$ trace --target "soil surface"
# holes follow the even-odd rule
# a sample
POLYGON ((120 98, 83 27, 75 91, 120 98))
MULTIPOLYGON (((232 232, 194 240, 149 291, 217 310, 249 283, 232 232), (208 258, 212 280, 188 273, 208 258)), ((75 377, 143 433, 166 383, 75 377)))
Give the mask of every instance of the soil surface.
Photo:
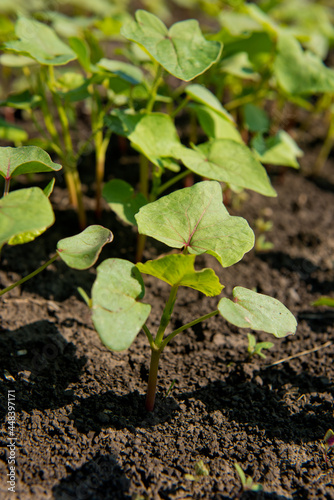
MULTIPOLYGON (((93 327, 89 310, 76 290, 79 285, 89 293, 96 271, 72 271, 58 260, 38 276, 1 297, 0 355, 1 411, 0 499, 180 500, 185 499, 221 500, 234 499, 334 499, 334 460, 330 452, 326 462, 322 441, 327 430, 334 427, 333 383, 334 377, 334 309, 310 305, 322 295, 334 295, 334 226, 333 222, 334 188, 333 164, 330 160, 319 179, 309 179, 292 170, 270 172, 278 198, 269 198, 250 192, 240 206, 229 206, 230 213, 244 216, 254 228, 258 217, 273 221, 273 229, 265 235, 274 246, 269 252, 249 252, 241 262, 224 270, 210 255, 197 258, 197 267, 212 266, 225 286, 221 296, 231 296, 233 286, 241 285, 278 298, 294 313, 298 320, 297 334, 278 340, 267 334, 256 333, 257 340, 274 342, 274 347, 266 352, 266 359, 247 357, 247 332, 230 325, 220 317, 213 317, 176 337, 165 350, 161 359, 155 412, 147 413, 144 408, 150 353, 146 337, 142 331, 128 351, 113 353, 103 346, 93 327), (15 390, 16 492, 8 492, 9 457, 8 393, 15 390), (236 461, 255 483, 263 485, 263 492, 243 492, 240 479, 234 467, 236 461)), ((52 199, 56 214, 56 224, 34 242, 21 246, 3 248, 0 274, 0 287, 5 287, 32 271, 53 255, 58 239, 77 233, 76 216, 70 207, 60 178, 52 199)), ((206 298, 190 288, 181 288, 179 292, 172 323, 174 329, 215 309, 220 297, 206 298)), ((123 257, 133 261, 136 239, 135 231, 123 226, 107 208, 100 223, 114 231, 114 242, 104 248, 99 262, 108 257, 123 257)), ((152 332, 156 330, 169 290, 168 285, 145 276, 146 294, 144 300, 153 306, 148 325, 152 332)), ((149 240, 145 259, 170 250, 149 240)), ((86 197, 90 223, 94 222, 92 201, 86 197)), ((312 152, 303 159, 305 169, 312 160, 312 152)))

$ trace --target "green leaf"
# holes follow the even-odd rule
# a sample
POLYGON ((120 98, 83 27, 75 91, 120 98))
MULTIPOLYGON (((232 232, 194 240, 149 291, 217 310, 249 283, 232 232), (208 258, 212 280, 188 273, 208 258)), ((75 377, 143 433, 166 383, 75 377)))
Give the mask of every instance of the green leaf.
POLYGON ((38 147, 34 146, 24 146, 16 148, 8 147, 0 147, 0 175, 6 179, 22 174, 55 171, 59 171, 62 167, 58 164, 52 162, 50 156, 45 151, 38 147))
POLYGON ((40 188, 34 187, 32 188, 22 189, 11 192, 0 199, 0 249, 6 241, 13 245, 31 241, 55 222, 54 214, 49 200, 40 188))
POLYGON ((325 306, 334 307, 334 298, 324 296, 324 297, 319 298, 319 299, 311 304, 314 306, 325 306))
POLYGON ((52 178, 52 179, 43 190, 44 194, 49 198, 53 191, 55 183, 55 178, 52 178))
POLYGON ((195 110, 200 124, 203 130, 209 138, 218 139, 222 138, 225 139, 230 139, 243 144, 242 138, 235 125, 221 116, 222 115, 206 106, 197 104, 191 104, 190 107, 195 110))
POLYGON ((334 70, 327 67, 318 56, 309 51, 304 51, 298 41, 292 36, 285 34, 280 34, 277 44, 277 54, 274 65, 275 74, 280 85, 288 94, 297 95, 330 92, 334 92, 334 70))
POLYGON ((61 41, 52 28, 35 20, 22 17, 20 17, 15 26, 15 32, 19 40, 11 41, 4 44, 4 49, 20 55, 31 57, 41 64, 48 65, 63 65, 77 58, 75 53, 71 48, 61 41))
MULTIPOLYGON (((148 113, 142 114, 138 113, 133 115, 119 111, 106 118, 107 125, 117 134, 126 136, 131 142, 133 147, 147 157, 151 162, 157 166, 166 166, 163 162, 163 158, 174 157, 174 150, 180 147, 180 141, 176 129, 172 120, 168 115, 161 113, 148 113)), ((178 166, 175 162, 171 165, 174 171, 178 171, 178 166)))
POLYGON ((36 61, 33 59, 29 57, 13 54, 11 53, 1 54, 0 59, 1 65, 8 67, 21 68, 25 67, 26 66, 36 65, 36 61))
POLYGON ((179 152, 178 156, 187 168, 201 176, 220 181, 238 185, 240 187, 250 189, 266 196, 276 197, 276 193, 271 184, 265 169, 253 155, 249 148, 245 145, 230 139, 217 139, 204 143, 192 150, 188 148, 179 148, 179 152))
POLYGON ((31 94, 28 90, 24 90, 24 91, 17 94, 12 94, 8 96, 5 100, 0 101, 0 106, 5 106, 12 107, 18 109, 25 109, 27 110, 35 108, 41 100, 41 96, 31 94))
POLYGON ((1 118, 0 119, 0 139, 10 141, 15 143, 19 143, 24 141, 28 139, 28 135, 26 131, 20 127, 17 126, 12 123, 7 122, 1 118))
POLYGON ((247 129, 253 132, 262 132, 264 133, 269 131, 270 121, 267 114, 264 110, 253 104, 246 104, 243 109, 244 113, 244 118, 247 129))
POLYGON ((253 65, 249 59, 248 53, 244 52, 240 52, 225 58, 221 61, 220 68, 224 73, 230 74, 239 78, 246 79, 254 81, 258 81, 262 77, 260 77, 259 73, 255 72, 253 65))
POLYGON ((74 36, 73 36, 69 38, 69 44, 71 48, 76 54, 79 62, 84 69, 89 72, 91 69, 90 53, 88 44, 85 41, 78 37, 74 36))
POLYGON ((180 79, 186 81, 191 80, 205 71, 217 61, 221 53, 221 43, 213 41, 207 41, 204 37, 196 20, 189 20, 176 23, 168 30, 162 21, 152 14, 143 10, 138 10, 135 15, 136 20, 126 25, 122 28, 121 32, 126 38, 139 44, 145 48, 154 59, 170 73, 180 79))
POLYGON ((172 286, 184 286, 192 288, 201 292, 208 296, 215 296, 220 294, 223 288, 218 278, 212 269, 205 269, 198 271, 194 270, 195 259, 195 255, 171 254, 156 260, 151 260, 144 263, 137 263, 137 267, 140 272, 153 276, 166 282, 172 286))
POLYGON ((135 265, 128 261, 119 259, 107 259, 97 267, 97 277, 92 289, 92 297, 93 323, 103 343, 109 348, 115 351, 120 351, 128 348, 132 343, 144 324, 151 310, 151 306, 137 301, 143 298, 145 292, 144 285, 141 275, 135 265))
POLYGON ((98 67, 108 72, 115 74, 126 81, 132 85, 140 84, 143 80, 143 74, 141 70, 135 66, 121 61, 103 58, 97 63, 97 67, 98 67))
POLYGON ((252 139, 251 144, 255 153, 259 160, 263 163, 277 165, 287 166, 295 168, 299 168, 299 164, 297 158, 303 156, 303 152, 289 134, 282 130, 280 130, 275 136, 265 139, 260 133, 252 139))
POLYGON ((278 300, 268 296, 240 287, 235 287, 233 291, 233 301, 227 298, 221 299, 218 305, 218 309, 221 315, 229 322, 241 328, 249 328, 255 330, 261 330, 268 333, 272 333, 276 338, 281 338, 295 333, 297 325, 296 319, 288 309, 278 300))
POLYGON ((57 252, 61 258, 69 267, 82 270, 87 269, 93 265, 94 265, 98 258, 102 249, 105 245, 113 240, 113 235, 111 231, 101 226, 93 225, 88 227, 83 231, 77 235, 57 241, 57 252))
POLYGON ((187 248, 190 254, 197 254, 208 253, 216 257, 223 267, 227 267, 239 261, 254 245, 254 235, 246 220, 240 217, 231 217, 222 203, 222 191, 219 183, 212 181, 204 181, 187 188, 179 190, 161 198, 141 208, 136 216, 139 232, 152 237, 174 248, 187 248))
POLYGON ((114 179, 104 185, 102 194, 112 210, 125 222, 132 225, 136 225, 135 215, 139 210, 143 206, 147 203, 145 196, 140 193, 136 194, 131 185, 124 181, 119 179, 114 179))
POLYGON ((233 118, 223 107, 220 102, 214 94, 204 86, 197 84, 190 84, 185 89, 186 94, 192 99, 197 102, 204 105, 218 113, 218 114, 231 122, 234 122, 233 118))

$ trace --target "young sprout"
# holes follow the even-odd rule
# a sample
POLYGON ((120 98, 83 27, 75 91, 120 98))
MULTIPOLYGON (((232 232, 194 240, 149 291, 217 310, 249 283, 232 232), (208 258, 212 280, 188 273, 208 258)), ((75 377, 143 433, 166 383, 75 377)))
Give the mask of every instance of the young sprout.
POLYGON ((251 477, 246 475, 240 465, 236 462, 235 461, 234 466, 238 474, 242 484, 242 492, 247 491, 252 491, 256 492, 264 490, 263 489, 262 485, 255 483, 251 477))
POLYGON ((334 445, 334 433, 332 429, 329 429, 324 436, 322 445, 324 449, 325 453, 325 458, 327 466, 328 464, 328 454, 331 450, 334 445))
POLYGON ((273 347, 275 345, 271 342, 258 342, 256 341, 256 337, 252 334, 248 333, 247 335, 248 339, 248 351, 249 357, 251 357, 255 355, 257 355, 264 359, 266 358, 266 354, 262 353, 262 349, 269 349, 273 347))

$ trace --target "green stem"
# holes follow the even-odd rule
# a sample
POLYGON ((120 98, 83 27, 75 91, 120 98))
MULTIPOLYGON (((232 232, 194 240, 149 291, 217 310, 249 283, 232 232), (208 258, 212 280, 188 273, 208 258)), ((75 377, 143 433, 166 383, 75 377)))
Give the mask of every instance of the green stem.
POLYGON ((159 349, 163 350, 170 341, 171 340, 177 335, 183 331, 195 325, 208 319, 213 316, 217 315, 220 311, 216 310, 195 320, 191 322, 186 324, 169 334, 161 344, 159 349))
POLYGON ((188 170, 186 170, 175 176, 168 181, 161 185, 157 190, 157 197, 167 189, 173 185, 187 176, 191 171, 187 169, 188 170))
POLYGON ((162 73, 163 68, 159 63, 158 65, 155 77, 152 86, 150 93, 150 97, 147 104, 146 109, 147 112, 151 112, 153 108, 156 98, 158 90, 160 84, 160 80, 162 73))
POLYGON ((150 331, 146 325, 144 324, 142 328, 146 335, 148 339, 151 349, 154 349, 156 347, 154 341, 154 339, 150 331))
POLYGON ((59 257, 56 253, 51 259, 41 266, 36 270, 20 280, 13 284, 0 291, 0 296, 4 294, 17 286, 21 285, 22 284, 41 272, 59 257))
POLYGON ((225 104, 224 103, 224 108, 228 111, 230 111, 243 105, 254 102, 255 101, 261 99, 266 95, 267 91, 263 90, 262 92, 256 92, 253 94, 249 94, 235 99, 225 104))
POLYGON ((170 115, 173 120, 179 112, 187 105, 191 98, 187 95, 170 115))
POLYGON ((331 112, 329 129, 324 143, 323 144, 315 163, 312 173, 314 175, 319 175, 324 165, 327 160, 331 150, 334 144, 334 113, 331 112))
POLYGON ((106 152, 112 132, 111 130, 108 130, 105 137, 103 139, 103 131, 101 130, 96 136, 96 170, 95 174, 96 178, 96 191, 95 195, 96 199, 96 215, 98 219, 101 217, 101 208, 102 190, 103 178, 104 180, 106 152))
POLYGON ((169 323, 173 310, 179 285, 174 285, 171 289, 169 297, 163 312, 158 330, 155 340, 155 344, 160 349, 163 338, 166 329, 169 323))

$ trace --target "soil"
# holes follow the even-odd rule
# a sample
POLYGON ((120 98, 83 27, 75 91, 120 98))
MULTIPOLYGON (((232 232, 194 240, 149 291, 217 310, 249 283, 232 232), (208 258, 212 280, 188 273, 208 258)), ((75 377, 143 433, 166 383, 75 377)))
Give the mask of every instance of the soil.
MULTIPOLYGON (((245 286, 278 298, 294 313, 298 320, 297 333, 284 339, 276 339, 265 333, 256 333, 257 340, 274 342, 274 347, 266 352, 266 358, 247 357, 247 331, 236 328, 219 317, 213 317, 176 337, 165 350, 161 358, 156 406, 152 414, 144 410, 150 351, 143 331, 127 351, 115 353, 104 347, 93 327, 89 310, 76 290, 79 285, 89 293, 96 271, 75 272, 58 260, 37 277, 1 297, 0 355, 1 365, 1 412, 0 499, 172 500, 191 499, 216 500, 241 499, 334 499, 334 461, 330 452, 326 461, 322 442, 327 429, 334 428, 333 384, 334 374, 334 309, 310 305, 322 295, 334 295, 334 226, 333 221, 334 187, 333 162, 331 158, 319 179, 306 178, 299 171, 270 169, 272 182, 279 196, 270 199, 249 191, 239 207, 235 202, 228 208, 231 214, 244 216, 254 228, 258 217, 273 221, 273 229, 265 236, 275 246, 269 251, 248 253, 241 262, 230 268, 222 269, 212 256, 199 256, 197 267, 212 266, 225 286, 221 296, 230 296, 235 285, 245 286), (7 416, 8 392, 15 390, 16 492, 8 492, 9 429, 7 416), (263 485, 263 492, 244 492, 234 465, 236 461, 255 483, 263 485), (206 475, 198 473, 200 461, 204 463, 206 475)), ((56 215, 56 224, 31 244, 3 248, 0 281, 1 289, 31 272, 53 255, 58 239, 77 233, 76 218, 59 177, 52 199, 56 215)), ((215 309, 219 298, 207 298, 192 289, 182 288, 179 292, 172 323, 173 329, 215 309)), ((133 230, 123 226, 106 207, 101 223, 115 232, 114 242, 104 248, 99 262, 108 257, 134 258, 136 236, 133 230)), ((169 289, 168 285, 145 276, 146 294, 144 300, 153 305, 148 327, 155 332, 169 289)), ((169 250, 150 240, 144 256, 148 258, 169 250)), ((85 199, 90 223, 94 222, 92 201, 87 195, 85 199)), ((304 171, 316 153, 316 146, 303 159, 304 171)), ((92 185, 88 170, 82 165, 82 176, 87 187, 92 185)), ((48 177, 38 176, 45 185, 48 177)))

